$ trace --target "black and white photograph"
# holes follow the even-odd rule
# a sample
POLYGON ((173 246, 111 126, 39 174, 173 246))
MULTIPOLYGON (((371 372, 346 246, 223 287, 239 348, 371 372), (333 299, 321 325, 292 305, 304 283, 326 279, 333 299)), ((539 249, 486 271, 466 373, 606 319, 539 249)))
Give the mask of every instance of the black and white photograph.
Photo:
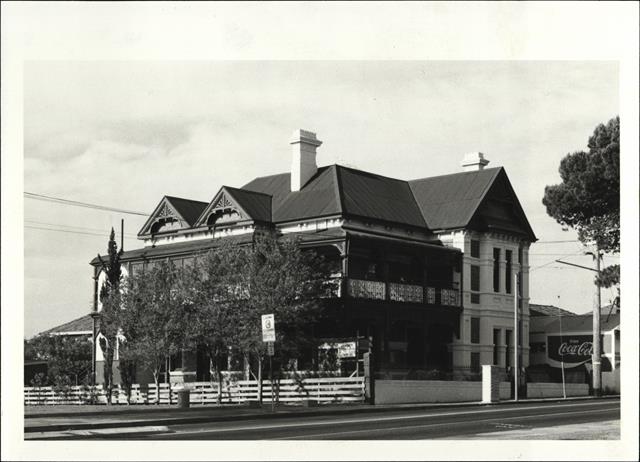
POLYGON ((50 3, 8 2, 2 4, 2 459, 12 460, 628 460, 638 453, 638 46, 637 3, 357 2, 250 2, 50 3), (602 37, 580 37, 598 23, 602 37))

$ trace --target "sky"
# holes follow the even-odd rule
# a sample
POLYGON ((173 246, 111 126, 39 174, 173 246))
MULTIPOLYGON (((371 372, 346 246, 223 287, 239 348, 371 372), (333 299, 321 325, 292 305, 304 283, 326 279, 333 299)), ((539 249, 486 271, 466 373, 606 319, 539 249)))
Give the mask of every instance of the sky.
MULTIPOLYGON (((24 191, 150 214, 164 194, 209 202, 222 185, 239 187, 256 177, 290 170, 289 136, 297 128, 314 131, 323 143, 318 150, 317 165, 341 164, 405 180, 461 171, 460 162, 465 152, 482 151, 492 167, 504 166, 539 241, 530 250, 530 303, 554 304, 581 314, 593 309, 593 272, 554 263, 555 258, 592 267, 573 231, 566 231, 547 215, 541 201, 546 185, 559 183, 558 164, 565 154, 586 149, 587 139, 599 123, 605 123, 619 113, 617 63, 609 61, 199 61, 29 61, 24 68, 24 191)), ((24 333, 26 337, 90 312, 92 298, 91 259, 106 250, 109 231, 124 219, 125 251, 143 245, 135 237, 146 217, 84 208, 24 198, 24 294, 25 308, 24 333)), ((603 304, 613 298, 613 290, 604 290, 603 304)), ((616 256, 605 258, 605 264, 618 263, 616 256)))

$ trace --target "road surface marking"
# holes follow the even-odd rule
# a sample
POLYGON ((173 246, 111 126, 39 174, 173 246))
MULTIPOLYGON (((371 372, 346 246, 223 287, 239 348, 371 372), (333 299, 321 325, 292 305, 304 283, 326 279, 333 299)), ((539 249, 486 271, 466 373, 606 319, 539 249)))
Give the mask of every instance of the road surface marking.
MULTIPOLYGON (((374 417, 345 420, 338 420, 290 423, 272 424, 245 426, 240 426, 216 429, 185 431, 176 430, 179 434, 184 435, 204 433, 217 433, 239 431, 264 430, 278 428, 305 427, 310 426, 321 426, 342 424, 365 423, 375 421, 390 421, 413 420, 428 417, 438 417, 475 414, 484 414, 498 411, 498 409, 489 409, 487 410, 450 412, 431 414, 425 414, 406 416, 384 417, 374 417)), ((512 407, 501 409, 501 411, 508 412, 513 412, 527 410, 558 408, 564 408, 581 405, 582 406, 586 405, 591 406, 612 404, 607 402, 599 402, 597 403, 566 404, 524 407, 512 407)), ((614 409, 606 409, 609 411, 614 409)))
MULTIPOLYGON (((336 435, 355 434, 355 433, 378 432, 382 431, 387 432, 396 430, 400 430, 422 428, 444 426, 451 426, 458 422, 445 422, 447 423, 428 424, 394 427, 388 427, 377 429, 365 429, 348 431, 296 436, 277 438, 273 438, 279 440, 304 439, 312 439, 315 437, 320 437, 336 435)), ((528 417, 544 417, 560 415, 567 415, 608 412, 610 410, 598 410, 594 411, 590 410, 588 411, 581 411, 567 412, 548 414, 540 414, 529 416, 518 416, 476 420, 461 422, 466 424, 471 423, 475 423, 501 421, 519 419, 524 419, 528 417)), ((501 433, 499 432, 489 432, 492 433, 501 433)))

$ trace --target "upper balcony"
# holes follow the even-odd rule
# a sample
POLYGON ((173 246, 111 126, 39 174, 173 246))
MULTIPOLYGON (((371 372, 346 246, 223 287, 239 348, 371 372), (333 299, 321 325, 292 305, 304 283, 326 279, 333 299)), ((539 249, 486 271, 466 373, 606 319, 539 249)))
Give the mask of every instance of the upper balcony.
POLYGON ((370 280, 347 278, 345 281, 346 295, 351 298, 411 303, 429 305, 436 305, 457 307, 461 307, 461 297, 460 290, 455 283, 449 288, 427 286, 370 280))

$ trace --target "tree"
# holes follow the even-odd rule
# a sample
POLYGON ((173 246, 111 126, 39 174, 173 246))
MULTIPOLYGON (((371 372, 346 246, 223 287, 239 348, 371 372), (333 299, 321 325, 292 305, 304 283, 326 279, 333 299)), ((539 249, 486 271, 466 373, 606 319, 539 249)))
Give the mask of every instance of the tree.
POLYGON ((217 402, 221 405, 222 397, 222 370, 226 364, 229 347, 235 345, 237 336, 236 330, 238 315, 233 297, 228 297, 230 280, 229 276, 236 271, 237 263, 236 255, 237 249, 224 244, 218 251, 208 253, 195 259, 194 264, 186 268, 180 281, 181 292, 193 300, 196 307, 195 315, 189 325, 189 337, 193 340, 193 344, 198 346, 204 350, 208 357, 211 371, 214 375, 218 386, 217 402))
MULTIPOLYGON (((618 253, 620 249, 620 232, 619 228, 620 212, 619 117, 614 117, 606 125, 602 124, 597 126, 588 141, 588 152, 581 151, 566 155, 561 161, 559 169, 562 183, 546 187, 543 202, 549 215, 561 224, 569 226, 577 230, 579 240, 586 245, 594 243, 600 251, 607 253, 618 253)), ((616 269, 606 270, 607 274, 606 282, 601 278, 596 279, 598 284, 617 284, 620 279, 610 279, 616 276, 616 269)))
POLYGON ((301 350, 310 343, 309 328, 320 316, 323 306, 320 299, 326 292, 325 284, 329 278, 329 266, 312 251, 302 251, 297 240, 284 237, 279 239, 273 234, 255 235, 253 246, 230 246, 214 251, 218 253, 225 269, 216 276, 220 288, 217 293, 235 316, 231 333, 234 345, 242 352, 249 363, 252 357, 257 360, 258 398, 262 397, 261 387, 265 347, 261 333, 261 315, 273 313, 276 321, 277 355, 278 364, 282 366, 299 357, 301 350))
POLYGON ((92 345, 88 337, 74 336, 39 335, 31 339, 25 341, 24 355, 26 360, 47 360, 47 377, 42 379, 48 383, 61 386, 73 384, 77 385, 87 377, 91 370, 91 351, 92 345))
POLYGON ((117 339, 119 326, 120 296, 120 286, 122 279, 122 273, 120 259, 122 253, 122 249, 118 250, 116 242, 114 229, 112 227, 108 244, 108 255, 109 261, 105 264, 99 256, 98 256, 102 264, 102 269, 106 272, 106 277, 100 291, 100 300, 102 304, 102 310, 100 314, 100 331, 101 335, 99 343, 103 353, 104 361, 103 369, 104 371, 105 389, 107 397, 107 403, 111 405, 111 400, 113 385, 113 362, 115 350, 117 346, 117 339))
MULTIPOLYGON (((152 371, 157 390, 159 391, 159 374, 165 363, 166 358, 181 351, 186 345, 186 325, 190 318, 189 311, 192 310, 187 299, 182 297, 176 288, 180 273, 173 263, 163 261, 150 270, 140 272, 128 278, 122 294, 122 309, 119 323, 126 338, 123 349, 124 355, 152 371)), ((156 403, 159 404, 159 393, 156 403)))

